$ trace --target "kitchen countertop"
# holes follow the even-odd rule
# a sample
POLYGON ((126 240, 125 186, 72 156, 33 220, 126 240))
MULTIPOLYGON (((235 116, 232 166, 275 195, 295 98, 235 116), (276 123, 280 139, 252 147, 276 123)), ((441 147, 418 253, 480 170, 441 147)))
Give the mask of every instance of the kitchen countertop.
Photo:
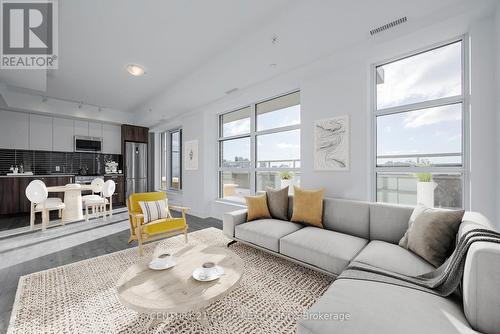
MULTIPOLYGON (((52 174, 32 175, 28 175, 20 174, 18 175, 0 175, 0 178, 9 178, 14 177, 18 178, 25 177, 70 177, 81 176, 77 174, 52 174)), ((90 176, 96 176, 94 177, 103 176, 122 176, 125 174, 111 173, 113 174, 93 175, 87 175, 90 176)))
POLYGON ((55 174, 37 175, 28 175, 20 174, 18 175, 0 175, 0 178, 9 178, 16 177, 14 178, 29 177, 65 177, 69 176, 72 177, 76 175, 72 174, 55 174))

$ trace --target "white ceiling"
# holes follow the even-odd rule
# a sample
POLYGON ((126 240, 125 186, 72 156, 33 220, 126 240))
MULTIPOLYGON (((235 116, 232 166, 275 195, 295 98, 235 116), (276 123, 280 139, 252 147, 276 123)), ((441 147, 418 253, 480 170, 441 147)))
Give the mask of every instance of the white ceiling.
MULTIPOLYGON (((59 2, 59 69, 47 72, 46 95, 94 104, 118 110, 131 112, 146 125, 154 124, 163 119, 223 97, 224 92, 235 87, 243 88, 369 39, 368 30, 405 15, 409 21, 431 24, 476 6, 491 6, 496 0, 418 0, 369 0, 361 1, 339 0, 188 0, 154 1, 128 0, 68 0, 59 2), (131 77, 124 68, 128 63, 137 63, 145 66, 147 74, 142 77, 131 77), (279 36, 278 44, 272 44, 271 40, 274 35, 279 36), (270 63, 277 63, 277 67, 270 67, 270 63), (152 107, 153 113, 145 112, 152 107)), ((0 73, 0 78, 9 84, 34 89, 15 80, 0 73)))
POLYGON ((59 1, 60 21, 60 51, 59 70, 52 71, 47 83, 48 95, 64 97, 124 110, 130 109, 142 102, 148 97, 166 88, 187 73, 192 71, 232 43, 240 36, 246 34, 253 24, 259 23, 275 12, 286 0, 235 1, 231 0, 181 0, 177 1, 103 0, 84 0, 59 1), (137 63, 146 67, 147 75, 139 78, 132 77, 125 70, 125 66, 130 63, 137 63))

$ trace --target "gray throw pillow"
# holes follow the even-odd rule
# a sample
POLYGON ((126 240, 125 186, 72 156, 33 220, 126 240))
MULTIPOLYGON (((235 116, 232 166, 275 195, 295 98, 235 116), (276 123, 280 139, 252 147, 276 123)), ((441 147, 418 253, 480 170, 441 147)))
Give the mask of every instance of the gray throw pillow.
POLYGON ((464 210, 452 210, 425 208, 416 216, 414 221, 408 231, 408 249, 421 257, 438 268, 443 263, 449 255, 462 220, 464 214, 464 210))
POLYGON ((283 220, 288 220, 288 186, 280 190, 276 190, 269 187, 266 188, 267 202, 270 213, 273 218, 283 220))

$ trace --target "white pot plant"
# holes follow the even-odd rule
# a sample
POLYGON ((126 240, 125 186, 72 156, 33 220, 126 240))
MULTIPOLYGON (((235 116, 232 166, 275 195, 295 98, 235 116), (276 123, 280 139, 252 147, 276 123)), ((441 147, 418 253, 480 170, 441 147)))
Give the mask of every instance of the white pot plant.
POLYGON ((434 191, 438 185, 432 180, 432 174, 428 173, 418 173, 414 175, 418 178, 417 187, 417 204, 422 204, 428 207, 434 207, 434 191))
POLYGON ((294 175, 292 172, 286 171, 282 171, 284 172, 280 172, 281 184, 281 189, 291 185, 294 177, 294 175))

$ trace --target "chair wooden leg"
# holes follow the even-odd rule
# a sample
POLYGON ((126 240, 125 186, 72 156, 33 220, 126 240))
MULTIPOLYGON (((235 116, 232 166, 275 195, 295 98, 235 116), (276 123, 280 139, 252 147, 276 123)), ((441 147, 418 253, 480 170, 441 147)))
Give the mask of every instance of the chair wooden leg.
POLYGON ((49 214, 48 210, 43 210, 42 213, 42 229, 43 231, 46 230, 47 225, 48 221, 48 212, 49 214))
POLYGON ((113 215, 113 211, 112 202, 113 198, 111 196, 109 199, 109 214, 111 218, 113 215))
POLYGON ((185 243, 188 243, 188 233, 187 235, 188 228, 187 227, 184 229, 185 243))
POLYGON ((104 205, 101 205, 101 209, 104 222, 105 220, 106 222, 106 204, 102 204, 104 205))
POLYGON ((132 236, 130 236, 128 241, 128 245, 129 244, 134 240, 132 236))
POLYGON ((30 230, 34 230, 35 220, 35 209, 33 203, 31 203, 30 220, 30 230))
POLYGON ((58 210, 58 218, 61 219, 62 217, 62 209, 58 210))
POLYGON ((144 255, 143 254, 143 248, 142 237, 142 233, 138 227, 136 230, 136 232, 138 243, 138 251, 140 256, 144 255))
POLYGON ((89 207, 87 204, 85 207, 86 214, 85 217, 86 222, 90 221, 89 220, 89 207))

